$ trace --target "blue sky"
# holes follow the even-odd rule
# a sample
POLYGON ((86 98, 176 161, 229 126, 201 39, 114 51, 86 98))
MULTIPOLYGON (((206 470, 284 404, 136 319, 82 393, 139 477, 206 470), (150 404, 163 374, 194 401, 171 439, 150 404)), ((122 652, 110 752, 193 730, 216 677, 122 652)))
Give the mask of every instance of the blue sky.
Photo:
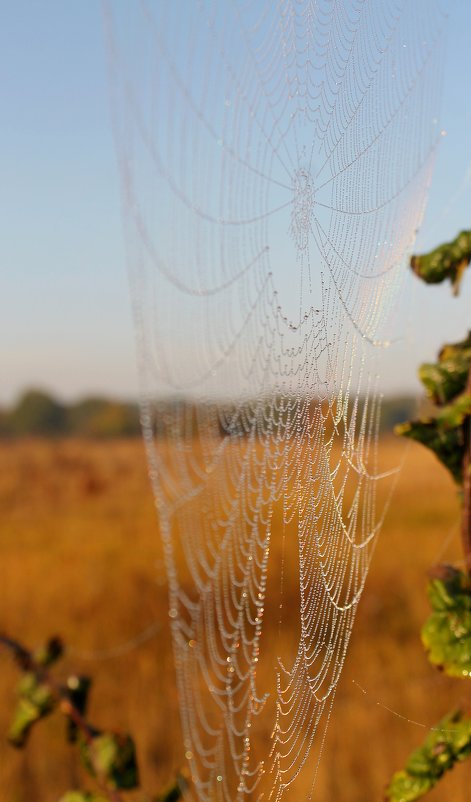
MULTIPOLYGON (((0 93, 2 120, 0 128, 0 175, 1 179, 0 250, 2 273, 0 354, 2 367, 0 401, 9 402, 26 386, 42 386, 67 399, 94 392, 133 398, 137 392, 137 378, 120 209, 120 190, 110 120, 106 60, 100 0, 69 2, 62 0, 13 0, 3 5, 0 32, 0 93)), ((467 0, 449 0, 450 19, 442 117, 447 136, 442 139, 427 215, 418 239, 418 250, 429 248, 471 224, 471 124, 469 38, 471 27, 471 3, 467 0)), ((471 324, 471 276, 468 276, 461 299, 451 299, 446 287, 427 288, 413 282, 414 305, 412 338, 407 358, 392 366, 386 387, 391 392, 416 390, 415 364, 432 356, 442 341, 462 336, 471 324)))

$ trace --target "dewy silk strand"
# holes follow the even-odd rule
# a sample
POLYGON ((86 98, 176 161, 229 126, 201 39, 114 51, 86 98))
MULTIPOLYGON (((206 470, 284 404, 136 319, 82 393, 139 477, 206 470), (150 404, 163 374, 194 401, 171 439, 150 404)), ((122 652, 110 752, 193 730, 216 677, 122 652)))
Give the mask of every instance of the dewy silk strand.
POLYGON ((405 267, 422 214, 440 133, 436 114, 445 19, 436 0, 245 0, 190 0, 179 2, 142 2, 106 5, 114 122, 123 190, 126 229, 142 383, 144 429, 167 564, 172 628, 185 749, 197 797, 202 800, 293 799, 310 795, 337 685, 384 508, 376 502, 376 489, 392 476, 379 465, 378 440, 382 375, 388 352, 400 345, 405 267))

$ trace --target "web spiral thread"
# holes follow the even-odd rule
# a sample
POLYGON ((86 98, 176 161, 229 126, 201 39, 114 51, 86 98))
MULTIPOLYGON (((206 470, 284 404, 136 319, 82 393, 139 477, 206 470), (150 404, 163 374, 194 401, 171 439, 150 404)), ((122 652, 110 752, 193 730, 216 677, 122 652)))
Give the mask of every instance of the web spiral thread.
POLYGON ((139 1, 131 7, 112 3, 106 8, 113 97, 143 391, 142 417, 167 565, 171 618, 185 749, 199 800, 280 799, 312 786, 337 685, 384 509, 376 501, 377 486, 391 477, 379 467, 378 444, 383 356, 401 339, 402 290, 406 263, 423 210, 440 132, 436 116, 445 18, 436 0, 189 0, 179 3, 139 1))

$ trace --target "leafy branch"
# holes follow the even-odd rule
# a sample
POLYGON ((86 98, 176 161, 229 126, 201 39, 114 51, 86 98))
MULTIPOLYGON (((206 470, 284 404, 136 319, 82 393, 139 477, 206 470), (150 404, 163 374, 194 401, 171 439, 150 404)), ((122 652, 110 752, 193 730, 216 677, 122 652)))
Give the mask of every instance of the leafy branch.
MULTIPOLYGON (((414 440, 429 448, 450 473, 461 494, 462 502, 461 526, 465 571, 449 566, 439 566, 432 571, 428 587, 428 594, 432 612, 422 629, 421 636, 429 661, 450 676, 471 679, 471 331, 462 341, 445 345, 440 351, 436 363, 420 365, 418 374, 427 394, 435 406, 435 414, 427 419, 409 421, 396 427, 396 433, 414 440)), ((386 797, 392 802, 415 802, 436 785, 443 775, 455 765, 471 756, 471 713, 457 710, 446 716, 433 728, 421 747, 410 755, 404 770, 395 773, 386 791, 386 797)), ((463 231, 453 242, 445 244, 425 255, 411 257, 411 268, 426 283, 434 284, 450 280, 454 294, 458 294, 464 271, 471 261, 471 231, 463 231)))
MULTIPOLYGON (((0 644, 10 652, 22 674, 17 687, 18 698, 8 735, 9 744, 17 748, 23 748, 27 743, 32 731, 40 721, 57 711, 65 717, 67 725, 66 732, 68 742, 77 744, 83 767, 94 780, 98 792, 83 790, 72 790, 64 794, 57 802, 124 802, 121 791, 139 789, 139 775, 134 740, 129 734, 98 729, 88 721, 86 714, 92 682, 91 678, 86 676, 70 675, 63 681, 58 680, 52 670, 63 654, 64 649, 61 639, 53 637, 42 647, 34 651, 29 650, 17 641, 4 634, 0 634, 0 644)), ((153 798, 152 802, 178 802, 186 783, 182 776, 161 795, 153 798)))
POLYGON ((460 232, 453 241, 442 245, 425 255, 413 256, 411 260, 411 268, 425 283, 434 284, 449 280, 452 285, 453 293, 458 294, 464 272, 471 259, 471 230, 460 232))

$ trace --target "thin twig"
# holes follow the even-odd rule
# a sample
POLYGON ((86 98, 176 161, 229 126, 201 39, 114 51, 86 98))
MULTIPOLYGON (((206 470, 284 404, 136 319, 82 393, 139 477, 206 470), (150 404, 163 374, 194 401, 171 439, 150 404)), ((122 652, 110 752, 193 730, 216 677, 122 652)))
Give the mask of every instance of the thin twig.
MULTIPOLYGON (((462 467, 463 477, 463 496, 462 519, 462 542, 467 572, 471 574, 471 417, 465 419, 464 428, 464 443, 465 447, 462 467)), ((468 373, 468 378, 465 392, 471 395, 471 366, 468 373)))
MULTIPOLYGON (((7 648, 13 655, 16 662, 22 670, 33 672, 41 683, 47 687, 55 699, 62 714, 72 721, 81 732, 88 745, 92 743, 94 736, 94 730, 86 720, 78 708, 73 704, 65 687, 55 680, 47 669, 36 661, 33 653, 17 641, 0 632, 0 644, 7 648)), ((112 802, 123 802, 123 798, 115 788, 111 787, 106 777, 94 765, 95 780, 101 792, 112 802)))

